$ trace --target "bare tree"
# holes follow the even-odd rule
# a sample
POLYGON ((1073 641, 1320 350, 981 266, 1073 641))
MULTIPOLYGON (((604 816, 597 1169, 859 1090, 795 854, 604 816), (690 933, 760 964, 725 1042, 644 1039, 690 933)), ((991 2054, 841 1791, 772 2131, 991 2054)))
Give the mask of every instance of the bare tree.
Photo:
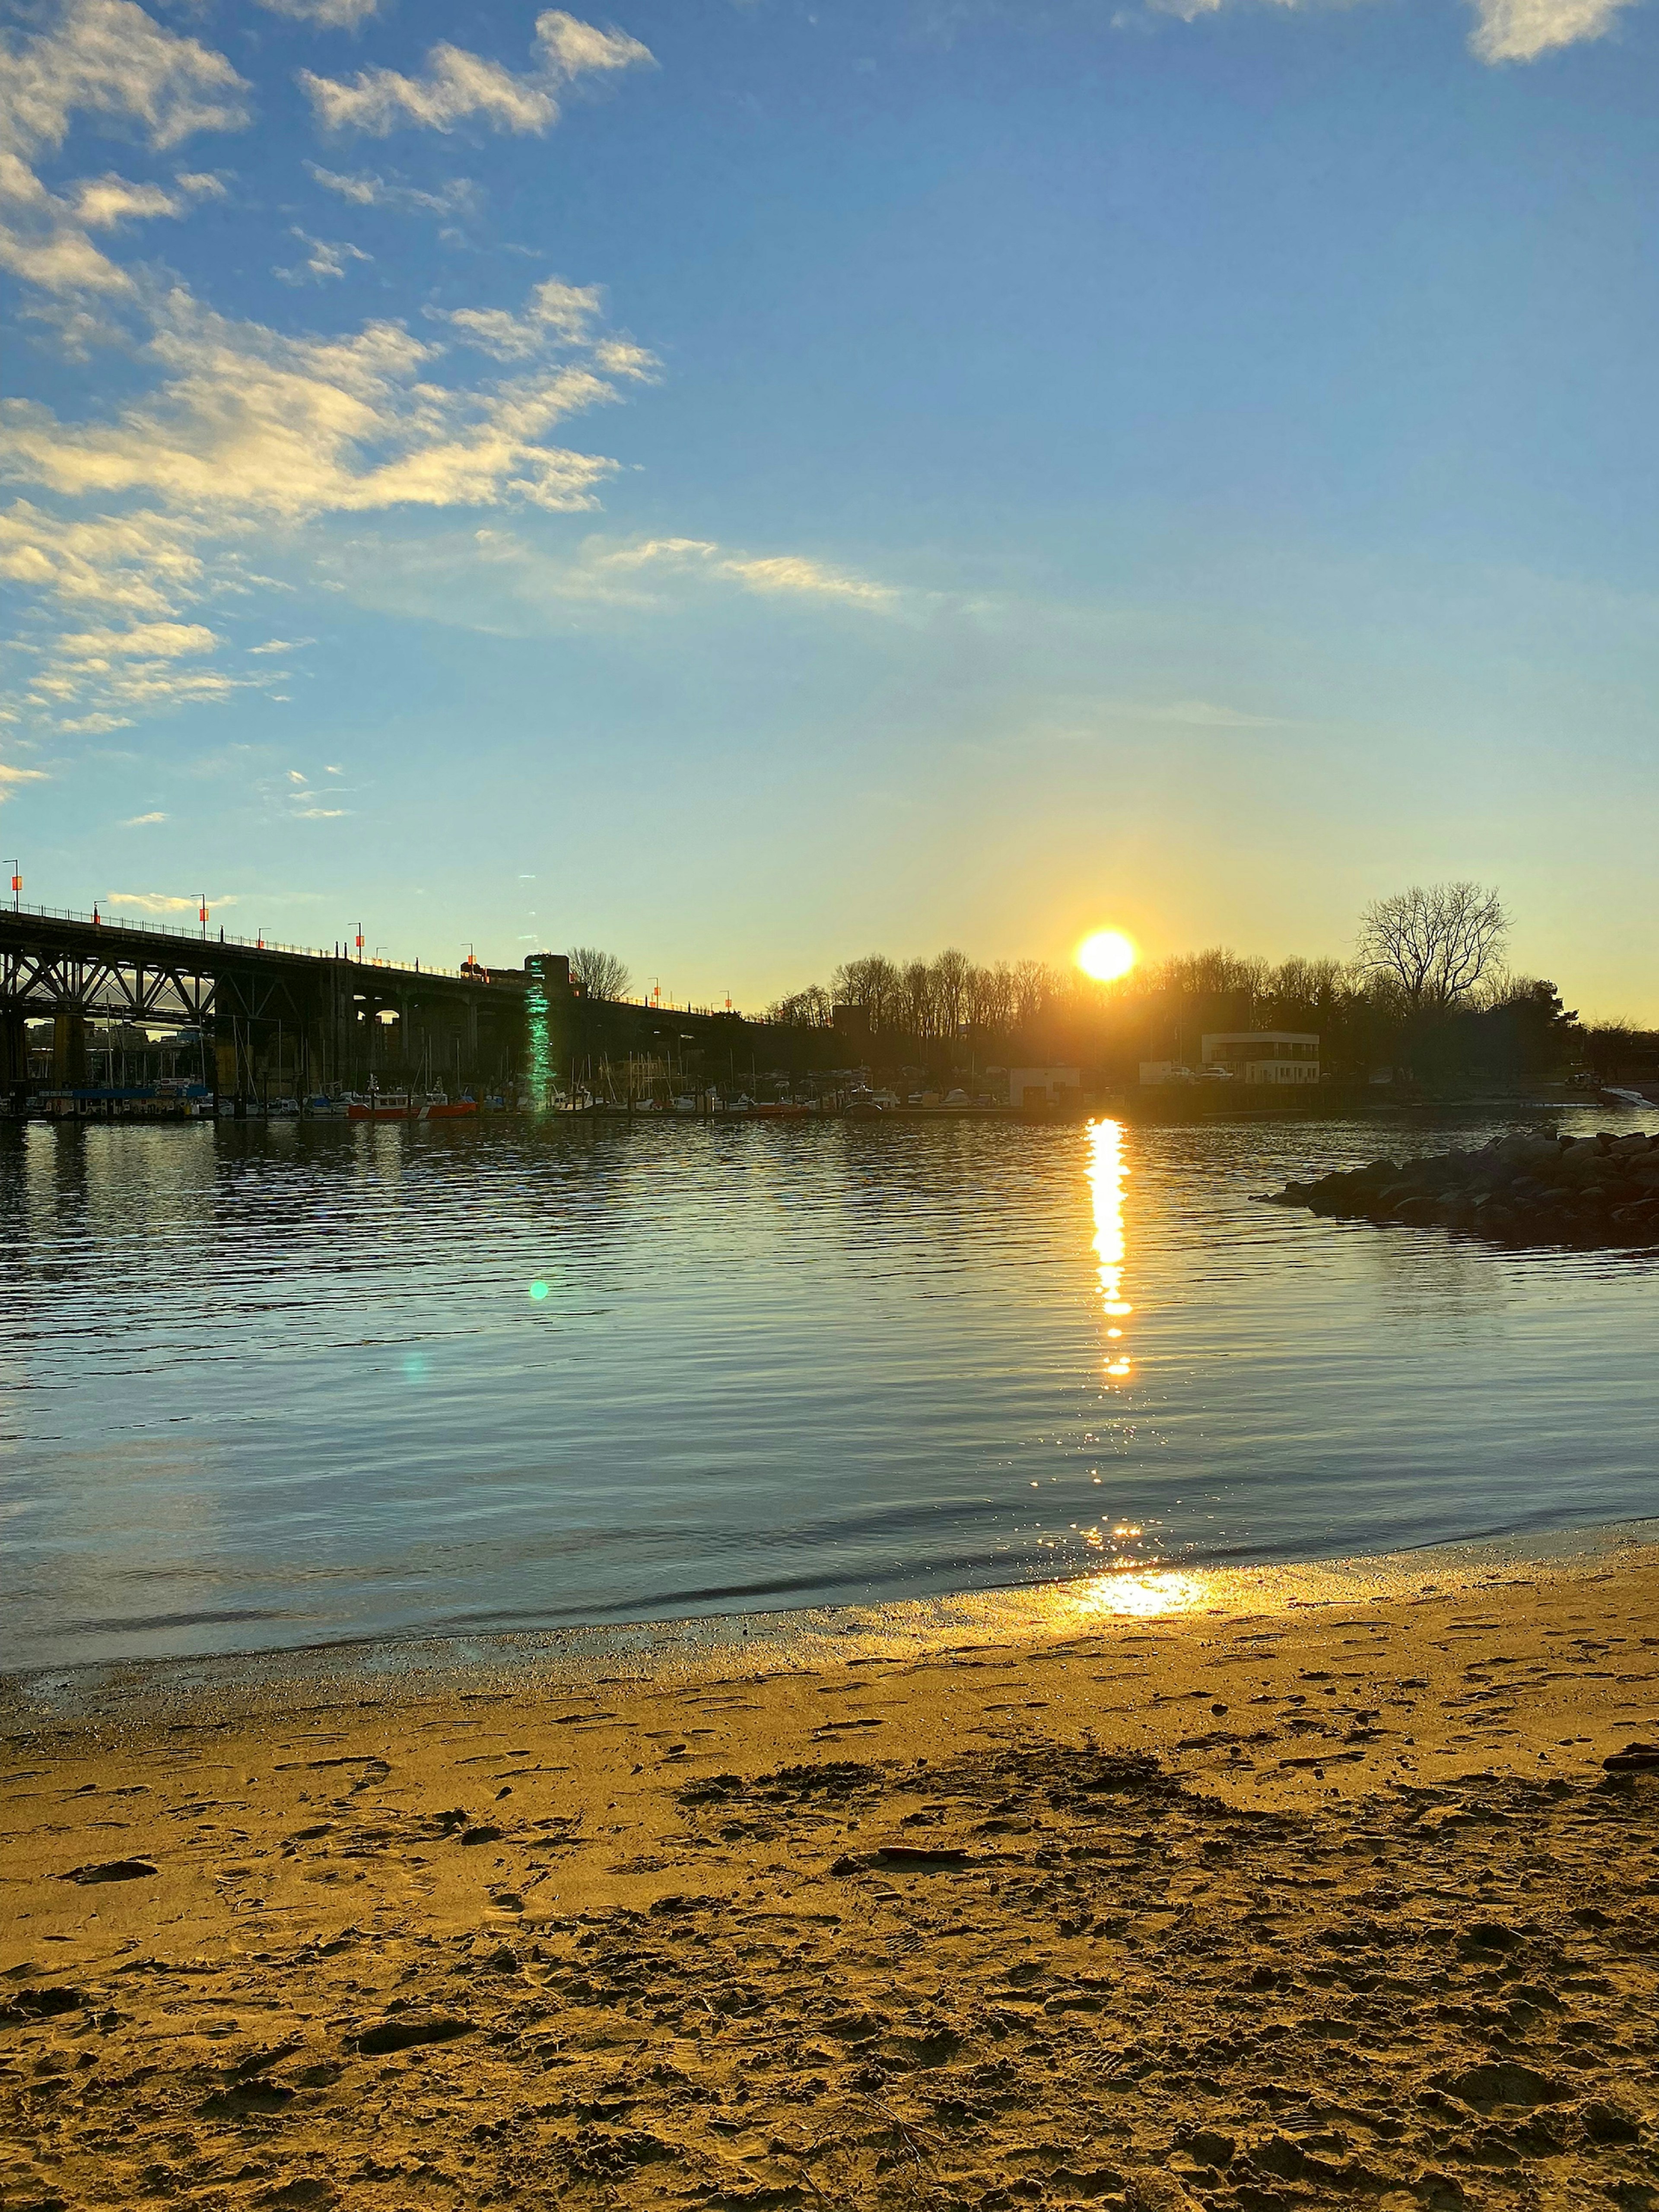
POLYGON ((830 979, 830 994, 835 1003, 859 1006, 866 1011, 872 1032, 879 1032, 894 1027, 899 1019, 900 975, 893 961, 876 953, 842 964, 836 969, 830 979))
POLYGON ((939 1034, 945 1038, 954 1038, 964 1025, 972 967, 966 956, 953 947, 940 953, 932 963, 931 978, 933 1006, 939 1034))
POLYGON ((1016 1023, 1021 1029, 1039 1019, 1048 1009, 1060 993, 1061 980, 1050 963, 1028 957, 1017 962, 1012 971, 1016 1023))
POLYGON ((1465 998, 1500 959, 1510 924, 1496 890, 1466 880, 1410 889, 1373 902, 1362 914, 1358 944, 1358 965, 1397 984, 1412 1009, 1443 1010, 1465 998))
POLYGON ((900 998, 902 1026, 908 1034, 919 1039, 931 1036, 938 1033, 932 965, 920 956, 905 963, 900 975, 900 998))
POLYGON ((596 947, 571 946, 568 956, 573 977, 580 981, 589 999, 618 1000, 628 994, 631 981, 631 970, 620 957, 596 947))
POLYGON ((773 1024, 801 1028, 828 1029, 833 1024, 833 1007, 830 995, 821 986, 813 985, 773 1002, 766 1011, 765 1019, 773 1024))

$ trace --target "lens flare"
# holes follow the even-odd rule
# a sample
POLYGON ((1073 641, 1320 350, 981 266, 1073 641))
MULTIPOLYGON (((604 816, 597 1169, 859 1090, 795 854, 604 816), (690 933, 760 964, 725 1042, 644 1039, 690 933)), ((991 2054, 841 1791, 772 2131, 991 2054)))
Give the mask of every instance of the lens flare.
POLYGON ((1109 928, 1091 933, 1078 947, 1075 957, 1077 964, 1089 976, 1097 981, 1108 981, 1121 979, 1135 964, 1139 953, 1132 939, 1121 931, 1109 928))
POLYGON ((545 1299, 549 1294, 549 1285, 545 1280, 538 1279, 532 1282, 529 1286, 529 1296, 532 1301, 538 1302, 545 1299))

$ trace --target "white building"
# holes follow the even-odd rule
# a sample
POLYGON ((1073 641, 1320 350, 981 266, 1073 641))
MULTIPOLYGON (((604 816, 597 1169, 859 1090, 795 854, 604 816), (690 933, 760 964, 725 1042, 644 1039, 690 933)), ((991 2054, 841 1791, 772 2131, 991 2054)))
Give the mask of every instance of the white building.
POLYGON ((1017 1109, 1030 1110, 1060 1106, 1081 1107, 1081 1075, 1079 1067, 1011 1068, 1008 1073, 1008 1096, 1010 1106, 1017 1109))
POLYGON ((1204 1069, 1231 1076, 1250 1085, 1316 1085, 1320 1081, 1319 1037, 1316 1033, 1267 1031, 1246 1033, 1206 1033, 1201 1039, 1201 1055, 1204 1069))

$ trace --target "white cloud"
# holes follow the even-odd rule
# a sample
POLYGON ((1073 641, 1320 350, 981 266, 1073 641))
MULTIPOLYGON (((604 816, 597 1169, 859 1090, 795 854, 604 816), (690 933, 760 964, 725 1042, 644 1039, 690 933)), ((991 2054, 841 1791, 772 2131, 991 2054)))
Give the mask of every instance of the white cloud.
POLYGON ((253 657, 291 652, 313 641, 310 639, 290 641, 274 639, 247 649, 253 657))
POLYGON ((787 600, 884 615, 903 614, 911 599, 897 588, 800 554, 756 556, 687 536, 623 542, 592 536, 569 553, 555 553, 501 526, 489 526, 469 533, 398 540, 379 535, 363 538, 331 556, 358 603, 469 627, 490 635, 531 635, 607 611, 625 613, 690 605, 708 591, 738 591, 776 603, 787 600), (476 564, 468 574, 467 551, 476 564))
POLYGON ((1632 0, 1474 0, 1478 22, 1470 40, 1471 51, 1487 64, 1533 60, 1544 52, 1568 45, 1599 38, 1610 28, 1621 8, 1632 0))
POLYGON ((581 361, 547 364, 471 391, 447 389, 428 380, 436 353, 398 323, 374 323, 343 339, 295 338, 215 315, 180 289, 164 303, 148 351, 166 373, 159 391, 129 405, 114 422, 64 423, 39 402, 0 403, 0 474, 69 498, 152 495, 169 507, 232 519, 263 515, 289 519, 400 506, 495 505, 519 501, 556 511, 587 508, 614 463, 548 443, 548 433, 565 416, 617 396, 615 386, 581 361))
POLYGON ((123 632, 106 629, 62 635, 56 641, 57 653, 69 659, 102 663, 112 657, 171 659, 211 651, 219 641, 205 625, 161 621, 133 625, 123 632))
MULTIPOLYGON (((460 331, 465 340, 498 360, 527 359, 544 350, 550 342, 580 345, 587 339, 593 318, 600 312, 601 296, 599 287, 574 288, 557 279, 549 279, 536 286, 521 316, 503 309, 427 310, 433 319, 445 321, 460 331)), ((641 362, 654 366, 653 356, 641 353, 641 362)))
POLYGON ((0 760, 0 804, 3 804, 17 787, 25 783, 46 780, 44 771, 25 768, 0 760))
POLYGON ((311 100, 319 121, 329 130, 356 129, 382 137, 398 126, 411 125, 449 131, 462 121, 476 118, 497 130, 540 134, 559 120, 558 91, 581 75, 629 67, 653 58, 643 44, 620 32, 604 32, 558 9, 538 16, 535 39, 540 65, 520 76, 499 64, 444 41, 429 50, 424 74, 417 79, 385 67, 360 71, 349 83, 301 70, 298 80, 311 100))
POLYGON ((138 891, 124 891, 111 894, 107 902, 108 910, 112 911, 118 908, 159 915, 197 915, 201 904, 206 903, 210 909, 228 908, 240 903, 237 896, 228 895, 204 899, 195 896, 183 896, 138 891))
POLYGON ((337 173, 307 160, 305 165, 316 182, 354 204, 408 212, 428 212, 444 216, 476 212, 482 197, 479 186, 471 179, 457 178, 435 192, 388 180, 374 173, 337 173))
POLYGON ((343 818, 349 810, 313 806, 313 807, 295 810, 294 819, 328 819, 343 818))
POLYGON ((26 158, 62 145, 71 114, 80 112, 143 124, 152 147, 165 149, 200 131, 240 129, 249 118, 244 97, 249 88, 224 56, 159 25, 131 0, 66 0, 51 28, 20 38, 0 36, 0 145, 26 158))
POLYGON ((608 550, 588 550, 587 566, 596 572, 638 572, 652 568, 702 574, 766 595, 800 595, 840 599, 872 607, 890 604, 896 597, 893 588, 798 555, 754 556, 726 553, 715 543, 678 538, 641 541, 608 550))
POLYGON ((143 126, 153 148, 164 149, 200 130, 239 128, 247 121, 244 82, 222 55, 155 23, 132 0, 66 0, 50 28, 21 36, 0 33, 0 264, 46 295, 126 292, 131 283, 93 243, 88 230, 138 217, 180 214, 184 204, 159 185, 133 184, 112 175, 73 185, 68 198, 50 192, 33 171, 33 160, 60 147, 76 112, 143 126))
POLYGON ((294 20, 308 22, 320 28, 339 28, 355 31, 378 12, 380 0, 259 0, 259 4, 270 10, 294 20))
POLYGON ((96 603, 122 608, 134 613, 164 613, 194 594, 204 578, 204 561, 191 548, 193 526, 184 518, 145 510, 88 520, 63 520, 21 500, 0 512, 0 577, 40 589, 70 603, 96 603))
POLYGON ((312 250, 304 264, 292 268, 275 267, 272 273, 283 282, 293 284, 344 278, 347 261, 371 264, 373 257, 349 242, 323 240, 313 237, 295 225, 290 234, 312 250))
POLYGON ((155 811, 125 819, 121 826, 146 826, 167 822, 170 817, 166 811, 155 811))
POLYGON ((100 712, 76 718, 58 720, 55 726, 58 732, 81 734, 107 734, 116 730, 133 726, 133 718, 100 712))
POLYGON ((123 221, 158 216, 177 216, 183 210, 179 198, 155 184, 136 184, 111 173, 97 179, 84 179, 71 187, 73 213, 81 223, 91 228, 109 228, 123 221))

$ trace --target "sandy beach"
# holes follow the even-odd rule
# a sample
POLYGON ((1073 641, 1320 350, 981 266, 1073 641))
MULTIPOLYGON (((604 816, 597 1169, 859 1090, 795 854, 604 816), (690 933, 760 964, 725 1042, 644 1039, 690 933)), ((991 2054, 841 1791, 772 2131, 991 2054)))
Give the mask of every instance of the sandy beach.
POLYGON ((1659 2202, 1659 1771, 1604 1766, 1632 1743, 1659 1743, 1659 1549, 1630 1546, 1576 1570, 1511 1566, 1344 1601, 1203 1604, 926 1650, 718 1652, 671 1673, 574 1667, 472 1686, 332 1674, 261 1697, 210 1687, 149 1702, 112 1693, 72 1711, 33 1686, 7 1704, 0 1977, 3 2206, 556 2206, 955 2207, 1369 2204, 1435 2212, 1465 2204, 1650 2206, 1659 2202))

